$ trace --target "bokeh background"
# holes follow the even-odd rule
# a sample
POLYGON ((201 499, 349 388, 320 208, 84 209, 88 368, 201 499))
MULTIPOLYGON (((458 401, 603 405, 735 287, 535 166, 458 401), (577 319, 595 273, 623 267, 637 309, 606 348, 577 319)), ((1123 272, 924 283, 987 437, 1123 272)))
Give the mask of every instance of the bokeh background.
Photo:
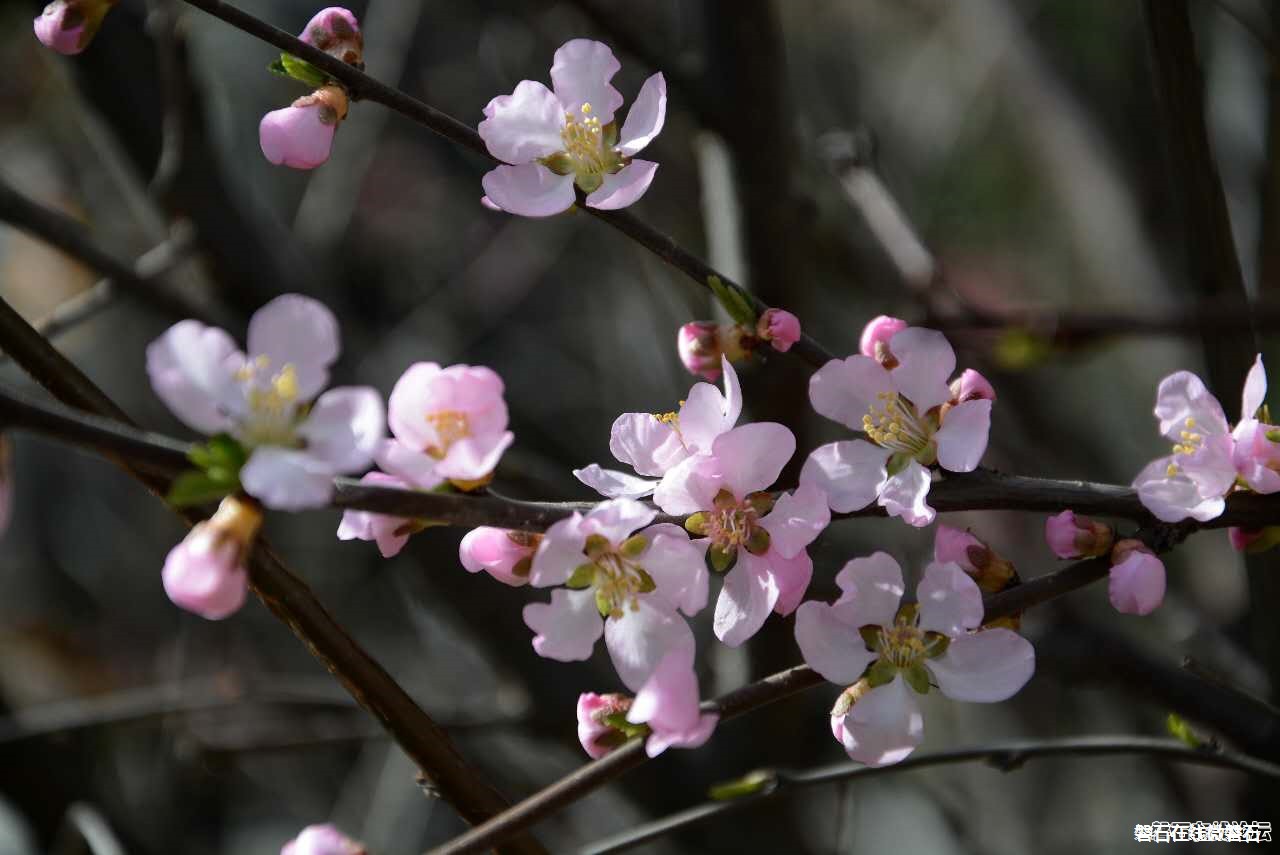
MULTIPOLYGON (((670 81, 668 125, 646 155, 662 165, 637 213, 773 303, 797 311, 809 332, 841 355, 853 352, 863 323, 880 312, 945 324, 969 307, 996 314, 1042 308, 1051 318, 1026 334, 955 329, 960 364, 983 370, 1000 392, 986 465, 1009 472, 1125 483, 1165 447, 1150 416, 1156 382, 1172 370, 1207 367, 1199 335, 1116 333, 1044 349, 1055 311, 1180 312, 1205 297, 1186 273, 1187 243, 1202 240, 1182 215, 1155 90, 1142 5, 1128 0, 693 1, 376 0, 351 4, 364 26, 368 71, 469 123, 522 78, 546 80, 554 48, 579 35, 609 42, 624 65, 614 84, 630 100, 655 69, 670 81), (930 250, 940 275, 896 264, 839 177, 853 162, 893 197, 930 250)), ((273 49, 179 2, 123 0, 83 56, 56 57, 30 33, 37 2, 0 3, 0 179, 28 197, 82 220, 97 243, 126 261, 164 244, 171 258, 156 282, 204 306, 240 338, 252 310, 291 290, 321 298, 341 316, 344 351, 334 382, 372 384, 385 393, 414 360, 491 365, 504 377, 516 440, 494 485, 510 496, 590 499, 569 469, 608 458, 608 426, 620 411, 670 411, 691 385, 674 352, 678 325, 717 314, 704 291, 607 226, 581 213, 536 221, 499 215, 478 205, 485 162, 377 105, 354 103, 328 164, 310 174, 270 166, 257 148, 259 117, 304 93, 267 70, 273 49)), ((159 586, 159 566, 183 529, 159 502, 103 460, 38 438, 14 436, 14 519, 0 539, 0 854, 87 851, 74 828, 108 828, 129 853, 272 853, 302 825, 332 819, 380 855, 416 853, 464 828, 452 810, 415 785, 413 766, 258 602, 218 624, 175 610, 159 586)), ((429 529, 388 562, 368 543, 336 541, 337 513, 272 516, 266 531, 287 562, 510 798, 530 794, 583 762, 572 719, 578 692, 620 690, 602 647, 590 662, 564 665, 536 657, 519 611, 540 594, 464 573, 456 557, 461 530, 429 529)), ((1133 824, 1162 820, 1274 819, 1275 792, 1237 773, 1113 757, 1035 761, 1008 774, 976 763, 812 790, 648 845, 647 852, 1113 852, 1133 848, 1133 824)), ((1280 653, 1269 558, 1246 567, 1219 532, 1195 536, 1169 558, 1170 596, 1149 619, 1117 616, 1099 584, 1027 614, 1023 629, 1038 647, 1038 674, 1011 703, 980 707, 927 697, 925 751, 1014 737, 1163 732, 1171 702, 1131 664, 1139 654, 1176 668, 1183 657, 1260 697, 1272 694, 1280 653)), ((1190 3, 1205 78, 1209 125, 1249 292, 1259 300, 1278 290, 1275 173, 1280 143, 1277 9, 1259 0, 1190 3)), ((837 689, 825 686, 726 725, 704 750, 670 752, 536 829, 556 853, 703 799, 708 786, 765 765, 801 768, 843 760, 825 719, 837 689)), ((121 291, 55 342, 145 427, 187 437, 145 382, 143 348, 178 317, 121 291)), ((0 294, 33 321, 95 287, 97 273, 0 223, 0 294)), ((812 596, 828 598, 844 561, 883 548, 915 575, 932 552, 932 533, 881 519, 836 523, 815 546, 812 596)), ((778 355, 742 369, 749 418, 788 423, 804 451, 841 434, 807 408, 807 367, 778 355)), ((741 650, 713 643, 709 611, 697 619, 701 688, 711 696, 800 661, 789 621, 777 619, 741 650)), ((1055 568, 1038 514, 947 514, 945 523, 971 527, 1030 578, 1055 568)), ((295 33, 319 7, 296 0, 241 0, 244 9, 295 33)), ((2 363, 0 382, 36 391, 17 368, 2 363)), ((1234 417, 1242 369, 1220 395, 1234 417)))

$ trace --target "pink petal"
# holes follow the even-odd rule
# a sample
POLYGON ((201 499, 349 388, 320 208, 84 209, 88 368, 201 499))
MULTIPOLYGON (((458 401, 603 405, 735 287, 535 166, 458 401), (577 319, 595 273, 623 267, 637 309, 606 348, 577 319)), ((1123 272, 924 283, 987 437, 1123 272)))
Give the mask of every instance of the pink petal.
POLYGON ((814 541, 830 522, 830 514, 825 493, 815 485, 803 483, 792 493, 782 495, 777 501, 772 511, 761 520, 761 524, 770 534, 772 548, 785 558, 792 558, 814 541))
POLYGON ((972 400, 983 399, 994 401, 996 397, 996 393, 990 382, 977 371, 973 369, 965 369, 958 378, 950 383, 951 400, 956 403, 961 403, 972 400))
POLYGON ((400 441, 388 439, 382 441, 375 450, 375 458, 379 467, 419 489, 426 490, 434 489, 446 480, 436 471, 434 458, 400 441))
POLYGON ((325 824, 309 826, 303 829, 295 839, 285 844, 281 851, 281 855, 367 855, 364 846, 347 837, 333 825, 325 824))
POLYGON ((55 0, 47 5, 40 16, 34 19, 34 32, 41 43, 61 54, 72 55, 80 53, 88 45, 90 33, 86 34, 87 21, 83 13, 72 17, 72 26, 68 26, 68 13, 73 9, 66 0, 55 0))
POLYGON ((659 482, 636 477, 620 471, 604 469, 593 463, 584 468, 573 470, 573 474, 579 481, 603 495, 612 498, 626 497, 631 498, 639 498, 651 494, 659 482))
MULTIPOLYGON (((1267 438, 1267 433, 1275 428, 1270 425, 1264 424, 1253 418, 1246 418, 1239 423, 1232 434, 1231 460, 1234 474, 1238 474, 1254 492, 1266 494, 1280 491, 1280 473, 1275 470, 1280 464, 1280 443, 1276 443, 1267 438)), ((1206 485, 1202 478, 1196 478, 1197 472, 1193 470, 1185 473, 1200 485, 1202 494, 1209 493, 1212 483, 1206 485)), ((1205 440, 1206 447, 1216 438, 1205 440)), ((1216 492, 1225 494, 1226 488, 1216 492)), ((1180 455, 1179 461, 1186 459, 1180 455)))
POLYGON ((615 729, 600 720, 604 716, 629 710, 631 699, 617 694, 600 695, 593 693, 584 693, 579 696, 576 709, 577 730, 580 743, 588 755, 594 759, 598 759, 609 753, 614 746, 602 739, 615 735, 615 729))
POLYGON ((621 128, 618 149, 623 155, 633 156, 648 145, 661 131, 664 125, 667 102, 667 90, 664 76, 660 72, 652 75, 645 82, 633 103, 621 128))
POLYGON ((1207 389, 1199 377, 1189 371, 1179 371, 1165 378, 1159 385, 1154 413, 1160 421, 1160 433, 1172 441, 1180 443, 1182 431, 1191 430, 1206 436, 1229 433, 1230 430, 1219 402, 1207 389), (1191 427, 1186 424, 1188 419, 1192 420, 1191 427))
POLYGON ((911 400, 918 412, 922 413, 949 400, 950 390, 947 380, 955 370, 955 357, 953 349, 942 333, 929 329, 910 327, 895 334, 891 340, 890 347, 899 364, 890 372, 897 390, 911 400))
POLYGON ((879 504, 884 507, 890 516, 900 517, 909 524, 917 527, 928 526, 933 520, 936 514, 926 501, 931 481, 930 473, 917 461, 911 460, 904 469, 886 480, 879 496, 879 504))
POLYGON ((586 205, 601 210, 615 210, 627 207, 639 200, 645 193, 651 184, 658 167, 656 162, 639 159, 635 159, 616 173, 606 174, 600 187, 587 196, 586 205))
POLYGON ((441 366, 432 362, 420 362, 410 365, 396 382, 388 401, 388 424, 392 434, 400 442, 419 451, 435 443, 438 438, 426 419, 427 414, 448 407, 447 401, 443 406, 433 398, 434 382, 442 373, 441 366))
POLYGON ((234 544, 221 541, 211 532, 197 528, 168 553, 162 572, 162 581, 166 594, 175 605, 209 620, 224 619, 239 610, 247 597, 248 583, 246 570, 237 564, 239 550, 234 544))
POLYGON ((927 661, 926 665, 943 694, 954 700, 970 702, 992 703, 1006 700, 1015 694, 1029 681, 1035 670, 1034 647, 1018 633, 1004 628, 995 628, 954 638, 942 656, 927 661))
POLYGON ((494 435, 462 438, 452 443, 444 458, 437 463, 436 470, 439 474, 447 478, 465 481, 478 481, 488 477, 495 469, 505 451, 514 442, 514 436, 510 431, 494 435))
POLYGON ((761 316, 757 323, 757 332, 769 341, 774 349, 780 352, 787 352, 801 337, 801 327, 799 319, 792 313, 781 309, 769 308, 761 316))
POLYGON ((1265 401, 1267 386, 1266 374, 1261 353, 1256 356, 1255 362, 1248 373, 1242 393, 1242 404, 1241 419, 1249 419, 1254 417, 1265 401))
POLYGON ((786 616, 794 612, 801 602, 812 578, 813 568, 812 560, 806 551, 802 550, 790 558, 784 557, 774 549, 770 549, 764 556, 769 565, 780 593, 774 607, 774 612, 782 616, 786 616))
POLYGON ((328 505, 332 492, 332 481, 335 473, 331 465, 315 458, 305 451, 268 446, 262 446, 255 449, 241 471, 240 479, 245 491, 273 510, 296 511, 328 505))
POLYGON ((667 472, 656 486, 653 495, 655 504, 665 513, 675 515, 693 513, 708 507, 718 488, 719 481, 702 470, 712 462, 707 454, 688 458, 667 472))
POLYGON ((575 202, 573 175, 559 176, 540 164, 533 163, 514 166, 499 166, 487 173, 482 179, 482 185, 488 198, 502 210, 518 215, 532 217, 545 217, 561 213, 569 209, 575 202))
POLYGON ((659 477, 687 456, 679 436, 673 428, 649 413, 624 413, 615 420, 611 428, 610 450, 616 459, 633 467, 639 475, 659 477))
POLYGON ((873 502, 883 489, 887 478, 887 462, 891 452, 864 440, 853 440, 826 444, 814 450, 804 464, 800 477, 800 485, 816 487, 825 494, 831 511, 850 512, 860 510, 873 502))
MULTIPOLYGON (((336 533, 338 538, 344 541, 356 539, 375 542, 383 558, 390 558, 399 553, 411 535, 401 530, 409 520, 405 518, 373 513, 359 510, 345 510, 336 533)), ((368 472, 360 479, 361 483, 401 488, 410 488, 408 484, 396 477, 380 472, 368 472)))
POLYGON ((893 336, 909 326, 904 320, 888 316, 882 315, 874 318, 866 324, 861 334, 859 350, 862 355, 873 359, 877 357, 877 344, 882 344, 887 348, 893 336))
POLYGON ((260 121, 259 132, 261 150, 268 161, 275 165, 283 165, 294 169, 309 170, 324 164, 329 158, 338 122, 331 109, 320 103, 314 103, 303 106, 292 106, 268 112, 260 121))
POLYGON ((591 656, 596 642, 603 633, 603 623, 596 605, 594 591, 590 589, 575 591, 558 588, 552 592, 550 603, 532 603, 524 607, 523 616, 526 625, 535 632, 533 647, 540 656, 565 662, 586 660, 591 656))
POLYGON ((923 719, 912 693, 899 675, 890 683, 870 690, 853 705, 840 723, 839 731, 833 728, 851 759, 872 766, 890 765, 906 758, 923 739, 923 719))
POLYGON ((958 565, 968 573, 975 573, 976 569, 969 555, 969 550, 975 547, 985 548, 981 541, 970 533, 939 523, 935 536, 934 561, 940 563, 953 563, 958 565))
POLYGON ((583 551, 587 534, 583 527, 583 516, 575 511, 571 517, 558 521, 547 529, 533 558, 530 577, 530 583, 538 588, 564 584, 578 566, 587 561, 583 551))
POLYGON ((773 609, 779 597, 777 581, 764 560, 740 549, 736 565, 726 575, 716 606, 713 627, 716 637, 730 647, 737 647, 757 632, 773 609))
POLYGON ((1143 506, 1157 518, 1165 522, 1177 522, 1190 517, 1205 522, 1219 516, 1225 508, 1225 502, 1221 495, 1203 496, 1196 482, 1182 474, 1167 475, 1168 466, 1178 457, 1164 457, 1156 460, 1146 466, 1135 479, 1133 485, 1143 506))
POLYGON ((555 93, 564 111, 579 119, 583 115, 581 109, 584 104, 590 104, 592 116, 598 118, 602 127, 613 121, 615 111, 623 104, 623 97, 608 83, 620 68, 620 64, 606 44, 586 39, 574 39, 561 46, 556 52, 550 73, 555 93))
POLYGON ((1081 554, 1077 542, 1077 538, 1082 531, 1076 523, 1075 514, 1069 510, 1065 510, 1058 514, 1050 517, 1046 520, 1045 536, 1050 549, 1060 558, 1067 559, 1079 558, 1081 554))
POLYGON ((477 129, 489 152, 496 158, 509 164, 527 164, 565 149, 561 131, 565 124, 564 108, 554 94, 544 85, 534 81, 524 80, 519 83, 511 95, 494 97, 483 110, 487 118, 481 121, 477 129))
POLYGON ((1110 571, 1109 594, 1112 605, 1120 612, 1125 614, 1148 615, 1162 603, 1166 588, 1166 575, 1164 565, 1158 557, 1148 552, 1134 550, 1122 561, 1112 566, 1110 571))
POLYGON ((485 526, 470 530, 462 539, 459 546, 459 557, 464 569, 471 573, 483 571, 504 584, 515 587, 529 584, 529 573, 522 576, 515 574, 515 566, 525 559, 532 559, 535 548, 523 545, 514 540, 508 530, 485 526))
POLYGON ((714 387, 704 383, 695 384, 690 390, 678 413, 678 423, 685 444, 691 452, 708 452, 717 437, 733 428, 741 414, 742 400, 739 379, 730 362, 722 356, 721 363, 724 382, 723 394, 714 387))
POLYGON ((941 427, 935 436, 939 464, 945 469, 955 472, 970 472, 976 468, 986 450, 990 427, 991 399, 975 399, 960 404, 947 411, 941 427))
POLYGON ((242 393, 235 383, 228 362, 238 353, 235 343, 224 330, 206 326, 194 320, 185 320, 177 323, 146 348, 146 368, 153 389, 175 415, 187 425, 200 433, 211 434, 230 430, 233 424, 226 405, 232 399, 242 399, 242 393))
POLYGON ((659 663, 669 652, 681 647, 694 648, 694 637, 686 621, 659 598, 648 596, 638 596, 635 608, 625 608, 621 617, 610 617, 605 622, 605 642, 620 680, 632 691, 639 691, 659 663))
POLYGON ((851 624, 844 619, 849 610, 812 601, 800 605, 796 612, 795 625, 795 636, 805 663, 831 682, 846 686, 858 680, 867 666, 877 658, 877 654, 868 651, 858 632, 859 626, 851 624))
POLYGON ((837 605, 853 604, 854 608, 849 612, 848 619, 855 628, 868 624, 891 626, 905 590, 901 567, 891 556, 883 552, 877 552, 869 556, 848 561, 834 579, 843 594, 837 601, 837 605))
POLYGON ((795 449, 795 438, 791 431, 780 423, 760 422, 737 427, 716 438, 712 446, 712 456, 715 462, 715 470, 725 486, 739 499, 750 493, 766 489, 776 481, 795 449))
POLYGON ((708 599, 709 575, 705 562, 705 541, 693 542, 684 528, 668 523, 649 526, 642 533, 650 542, 639 562, 655 581, 657 588, 654 595, 660 596, 689 616, 695 615, 706 606, 708 599))
POLYGON ((653 508, 632 499, 618 498, 599 503, 584 518, 580 528, 584 536, 591 534, 601 534, 611 543, 619 544, 627 539, 635 532, 651 523, 657 512, 653 508))
POLYGON ((299 401, 312 400, 328 383, 328 367, 336 361, 340 353, 340 339, 337 319, 325 305, 309 297, 296 294, 286 294, 272 300, 254 313, 249 324, 247 340, 249 358, 264 356, 270 361, 269 370, 273 373, 279 372, 285 365, 292 365, 296 373, 299 401))
POLYGON ((809 395, 811 403, 818 413, 856 431, 862 431, 863 416, 868 415, 872 407, 881 405, 878 395, 895 391, 894 383, 888 371, 873 359, 855 354, 844 360, 832 360, 821 368, 810 378, 809 395))
POLYGON ((334 473, 352 473, 368 468, 385 436, 386 426, 383 400, 378 392, 370 387, 337 387, 326 392, 319 397, 306 419, 297 429, 297 434, 307 441, 306 451, 309 456, 328 463, 334 473))
POLYGON ((927 631, 936 631, 953 638, 964 635, 981 624, 984 613, 982 594, 976 582, 955 563, 929 563, 916 591, 919 604, 919 627, 927 631))

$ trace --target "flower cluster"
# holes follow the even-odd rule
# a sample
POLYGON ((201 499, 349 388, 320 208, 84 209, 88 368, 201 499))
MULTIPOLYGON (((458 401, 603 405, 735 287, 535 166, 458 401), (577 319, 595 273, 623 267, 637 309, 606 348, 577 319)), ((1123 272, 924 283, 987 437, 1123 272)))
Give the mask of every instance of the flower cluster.
POLYGON ((770 308, 760 315, 754 326, 749 329, 743 324, 721 324, 711 321, 697 321, 684 324, 677 333, 677 349, 682 363, 690 373, 713 382, 720 378, 722 358, 732 362, 741 361, 766 342, 779 352, 787 352, 801 338, 801 326, 795 315, 782 309, 770 308))

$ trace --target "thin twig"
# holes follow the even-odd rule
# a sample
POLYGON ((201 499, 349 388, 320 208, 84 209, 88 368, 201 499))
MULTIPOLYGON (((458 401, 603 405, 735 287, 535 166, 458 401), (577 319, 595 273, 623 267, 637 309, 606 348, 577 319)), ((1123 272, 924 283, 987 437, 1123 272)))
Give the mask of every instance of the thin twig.
POLYGON ((1230 769, 1265 778, 1280 779, 1280 766, 1240 753, 1218 750, 1196 749, 1171 739, 1125 736, 1088 736, 1051 740, 1019 740, 912 756, 899 763, 881 767, 870 767, 855 763, 843 763, 806 770, 764 769, 756 773, 762 782, 760 791, 739 798, 710 801, 641 825, 583 847, 576 855, 602 855, 625 851, 641 844, 700 824, 711 819, 814 786, 898 774, 909 770, 981 761, 1003 772, 1015 771, 1029 760, 1048 757, 1069 756, 1082 757, 1136 755, 1173 762, 1230 769))

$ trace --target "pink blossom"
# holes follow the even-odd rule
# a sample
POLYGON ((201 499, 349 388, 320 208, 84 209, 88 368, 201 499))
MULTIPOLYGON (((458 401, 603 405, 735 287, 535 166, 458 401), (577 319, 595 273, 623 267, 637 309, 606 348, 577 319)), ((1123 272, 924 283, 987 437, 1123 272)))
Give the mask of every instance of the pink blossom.
POLYGON ((1047 519, 1045 531, 1046 540, 1054 554, 1063 559, 1071 559, 1104 555, 1111 549, 1113 536, 1112 527, 1084 516, 1078 516, 1068 509, 1047 519))
POLYGON ((997 398, 994 389, 984 376, 974 369, 966 369, 950 384, 951 398, 950 404, 957 404, 972 400, 984 399, 993 401, 997 398))
POLYGON ((491 155, 505 163, 483 176, 487 204, 518 215, 538 217, 562 213, 575 203, 575 187, 587 194, 586 205, 605 210, 621 209, 637 201, 646 192, 659 164, 633 157, 660 133, 665 120, 667 94, 665 80, 660 72, 647 78, 619 131, 614 113, 623 105, 623 98, 609 83, 621 66, 607 45, 586 39, 574 39, 557 50, 551 70, 553 90, 536 81, 522 80, 510 95, 491 99, 477 128, 491 155))
POLYGON ((393 438, 382 443, 377 455, 379 467, 421 489, 432 489, 447 481, 461 489, 473 489, 488 482, 501 457, 515 439, 509 429, 503 381, 491 368, 458 364, 444 368, 433 362, 411 364, 394 386, 388 405, 388 422, 393 438))
POLYGON ((328 382, 328 369, 339 354, 338 322, 327 308, 309 297, 287 293, 259 309, 250 320, 247 353, 239 351, 227 332, 190 319, 177 323, 147 347, 147 369, 153 389, 179 419, 193 429, 206 434, 230 433, 251 453, 239 476, 244 490, 271 508, 290 510, 321 506, 330 500, 334 475, 361 471, 369 465, 385 431, 385 409, 381 396, 370 387, 339 387, 320 394, 328 382))
POLYGON ((347 111, 347 97, 339 87, 326 86, 310 95, 297 99, 290 107, 268 112, 260 122, 260 145, 266 159, 273 164, 305 170, 314 168, 326 162, 329 156, 338 124, 345 118, 347 111))
POLYGON ((619 714, 625 714, 631 707, 632 699, 619 694, 606 694, 584 693, 579 696, 576 709, 578 738, 584 750, 592 759, 599 759, 626 741, 626 736, 617 728, 605 722, 606 717, 619 714))
POLYGON ((757 423, 737 427, 715 438, 709 453, 697 456, 684 479, 664 481, 655 492, 655 502, 668 514, 690 514, 685 528, 702 537, 711 565, 726 574, 716 606, 713 628, 718 639, 731 646, 738 646, 757 632, 771 612, 788 615, 799 605, 813 572, 806 548, 829 523, 830 515, 822 491, 802 485, 793 493, 775 499, 764 491, 773 484, 796 448, 794 436, 785 426, 774 423, 757 423))
POLYGON ((770 342, 775 349, 781 352, 787 352, 801 337, 801 326, 798 318, 793 314, 784 310, 775 308, 769 308, 760 317, 757 322, 756 332, 759 338, 770 342))
POLYGON ((934 561, 938 563, 955 563, 975 580, 983 591, 993 593, 1005 589, 1017 576, 1012 564, 971 533, 939 523, 935 537, 934 561))
POLYGON ((889 347, 891 339, 899 332, 907 328, 908 324, 903 320, 888 316, 880 315, 868 322, 860 336, 860 353, 864 356, 874 359, 889 368, 895 367, 896 361, 889 347))
POLYGON ((914 696, 935 687, 952 700, 988 703, 1004 701, 1021 689, 1034 673, 1034 649, 1023 637, 1006 628, 979 629, 985 612, 979 587, 956 563, 929 563, 917 590, 918 604, 900 605, 905 589, 901 569, 889 555, 879 552, 847 563, 835 579, 843 594, 832 605, 808 601, 797 610, 795 635, 807 664, 831 682, 849 686, 832 713, 832 732, 853 760, 875 766, 897 763, 910 754, 923 738, 923 719, 914 696))
POLYGON ((602 502, 585 515, 577 513, 552 525, 545 534, 533 559, 530 580, 535 587, 555 587, 549 603, 527 604, 523 613, 526 624, 536 633, 532 644, 539 655, 565 662, 588 659, 602 634, 621 681, 633 691, 641 686, 665 653, 679 647, 693 647, 692 632, 680 612, 692 617, 705 606, 709 589, 702 545, 690 541, 684 529, 671 524, 650 525, 657 512, 638 502, 625 498, 602 502))
POLYGON ((350 10, 342 7, 328 7, 316 13, 304 28, 298 38, 309 44, 348 64, 363 68, 363 39, 357 18, 350 10))
POLYGON ((683 364, 690 373, 714 383, 721 376, 721 360, 720 327, 715 321, 698 321, 684 324, 678 331, 677 342, 678 353, 683 364))
POLYGON ((11 517, 14 494, 14 486, 12 461, 13 457, 11 440, 4 434, 0 432, 0 537, 4 534, 11 517))
POLYGON ((651 494, 663 484, 673 485, 686 479, 699 458, 709 452, 715 439, 733 427, 741 413, 742 399, 738 377, 728 360, 722 357, 724 393, 709 383, 697 383, 690 389, 678 412, 657 415, 650 413, 625 413, 616 419, 611 430, 610 449, 616 459, 632 467, 639 477, 622 471, 605 469, 594 463, 572 473, 582 482, 606 497, 638 498, 651 494))
MULTIPOLYGON (((845 512, 860 510, 875 501, 889 513, 917 527, 931 524, 936 513, 926 500, 932 478, 928 467, 936 462, 949 472, 974 471, 987 447, 992 401, 981 397, 944 408, 953 398, 947 379, 955 369, 955 354, 943 334, 932 330, 910 327, 893 334, 886 351, 881 337, 875 346, 892 357, 885 361, 863 355, 828 362, 810 379, 810 401, 817 412, 869 437, 826 444, 813 451, 802 469, 800 481, 825 491, 832 511, 845 512)), ((868 326, 892 327, 896 319, 878 319, 868 326)))
POLYGON ((184 540, 172 549, 166 559, 162 572, 162 582, 167 595, 176 606, 210 620, 220 620, 238 611, 247 597, 248 581, 245 560, 263 520, 261 512, 253 503, 228 495, 212 518, 193 527, 184 540))
POLYGON ((363 845, 348 838, 333 825, 324 824, 308 826, 301 831, 296 838, 288 842, 282 847, 280 855, 366 855, 367 851, 363 845))
POLYGON ((106 14, 118 0, 53 0, 34 21, 34 31, 40 42, 59 53, 67 55, 78 54, 86 48, 100 27, 106 14))
POLYGON ((1120 612, 1125 614, 1148 615, 1162 603, 1166 588, 1166 573, 1162 561, 1147 547, 1138 540, 1119 540, 1112 552, 1112 566, 1110 570, 1109 594, 1112 605, 1120 612))
MULTIPOLYGON (((416 520, 359 510, 345 510, 337 530, 337 538, 344 541, 356 539, 375 542, 383 558, 390 558, 398 554, 403 548, 411 534, 421 530, 422 524, 416 520)), ((411 489, 411 485, 399 478, 376 471, 364 474, 360 483, 404 489, 411 489)))
POLYGON ((532 565, 532 560, 542 539, 542 535, 489 527, 477 527, 466 534, 460 543, 459 552, 461 563, 468 572, 475 573, 483 570, 499 581, 511 586, 522 586, 528 583, 532 565))
POLYGON ((646 752, 649 757, 656 757, 670 747, 695 748, 705 744, 712 734, 719 719, 718 714, 700 712, 697 681, 693 668, 693 648, 676 648, 665 655, 637 694, 627 715, 628 721, 637 724, 647 724, 651 732, 646 742, 646 752))

